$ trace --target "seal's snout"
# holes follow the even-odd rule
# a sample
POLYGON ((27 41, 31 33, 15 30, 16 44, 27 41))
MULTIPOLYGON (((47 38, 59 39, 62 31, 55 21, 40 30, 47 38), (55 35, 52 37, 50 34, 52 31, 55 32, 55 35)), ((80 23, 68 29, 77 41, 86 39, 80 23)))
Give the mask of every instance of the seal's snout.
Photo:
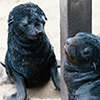
POLYGON ((68 58, 70 58, 71 62, 75 57, 76 55, 75 56, 77 42, 75 38, 68 38, 65 42, 64 48, 65 52, 66 53, 68 58))
POLYGON ((38 36, 42 36, 44 32, 44 30, 42 29, 38 30, 36 30, 36 35, 38 36))
POLYGON ((72 44, 72 38, 70 38, 66 40, 64 46, 65 51, 67 51, 68 47, 68 46, 72 44))
POLYGON ((37 33, 37 35, 42 35, 43 33, 43 31, 39 31, 35 33, 37 33))
POLYGON ((66 40, 64 46, 65 51, 68 49, 68 45, 69 47, 72 43, 73 45, 73 40, 74 39, 70 38, 66 40))

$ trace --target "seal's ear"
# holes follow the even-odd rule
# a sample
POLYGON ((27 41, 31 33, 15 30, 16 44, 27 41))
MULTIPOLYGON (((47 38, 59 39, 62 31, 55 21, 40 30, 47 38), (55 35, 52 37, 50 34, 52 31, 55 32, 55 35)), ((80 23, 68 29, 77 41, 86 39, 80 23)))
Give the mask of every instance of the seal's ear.
POLYGON ((13 15, 11 14, 10 13, 8 21, 8 25, 12 24, 14 20, 13 19, 13 15))
POLYGON ((42 15, 43 27, 45 25, 47 18, 45 15, 42 15))
POLYGON ((45 20, 48 20, 46 16, 45 15, 45 20))
POLYGON ((45 23, 47 19, 47 18, 44 14, 42 17, 42 18, 44 21, 45 23))

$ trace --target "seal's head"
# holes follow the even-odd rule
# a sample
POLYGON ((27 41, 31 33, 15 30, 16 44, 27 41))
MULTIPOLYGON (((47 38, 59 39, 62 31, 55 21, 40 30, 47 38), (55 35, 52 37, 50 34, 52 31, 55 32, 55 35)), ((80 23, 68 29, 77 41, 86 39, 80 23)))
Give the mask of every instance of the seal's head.
POLYGON ((65 52, 67 56, 67 58, 70 62, 78 64, 89 63, 97 62, 98 58, 99 60, 100 52, 100 38, 92 34, 85 33, 81 32, 81 33, 76 34, 76 36, 68 39, 65 41, 65 45, 64 46, 65 52))
POLYGON ((44 28, 45 22, 47 19, 44 13, 39 6, 29 2, 30 3, 22 4, 21 4, 17 6, 10 12, 8 20, 9 30, 8 28, 9 32, 14 32, 14 33, 18 38, 19 36, 19 39, 28 38, 33 40, 41 37, 44 32, 44 28))

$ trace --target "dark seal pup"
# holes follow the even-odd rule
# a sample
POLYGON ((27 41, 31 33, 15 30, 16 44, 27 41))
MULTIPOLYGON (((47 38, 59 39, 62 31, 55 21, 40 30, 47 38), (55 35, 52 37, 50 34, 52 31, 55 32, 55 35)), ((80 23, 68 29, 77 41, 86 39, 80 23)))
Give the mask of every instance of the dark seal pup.
POLYGON ((8 30, 8 49, 6 54, 5 63, 6 71, 8 75, 14 82, 16 86, 17 92, 17 94, 14 94, 10 96, 8 96, 6 100, 25 100, 26 98, 26 87, 32 87, 39 86, 43 85, 49 81, 50 77, 51 76, 55 86, 58 88, 60 88, 60 81, 58 72, 57 67, 57 63, 53 49, 45 33, 44 28, 45 22, 47 19, 43 11, 36 5, 32 3, 25 3, 27 4, 22 4, 17 6, 10 12, 8 22, 9 27, 8 30))
POLYGON ((77 33, 75 37, 67 39, 65 43, 65 52, 67 57, 65 62, 64 69, 64 78, 66 85, 67 85, 69 94, 70 100, 100 100, 100 38, 92 34, 84 33, 77 33))

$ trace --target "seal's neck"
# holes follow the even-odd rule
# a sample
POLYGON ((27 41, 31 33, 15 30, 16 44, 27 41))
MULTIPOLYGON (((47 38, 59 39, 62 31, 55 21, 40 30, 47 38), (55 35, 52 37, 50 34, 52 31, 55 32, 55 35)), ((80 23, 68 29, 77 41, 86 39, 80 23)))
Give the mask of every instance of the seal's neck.
POLYGON ((49 41, 46 35, 44 34, 43 38, 41 38, 36 41, 34 41, 30 42, 30 43, 26 41, 22 41, 15 36, 17 35, 12 35, 12 33, 9 33, 8 38, 8 49, 13 51, 15 54, 17 51, 17 54, 26 55, 24 54, 28 55, 32 54, 32 53, 36 55, 40 54, 39 53, 40 51, 42 55, 42 52, 46 52, 44 53, 49 52, 49 48, 51 51, 50 47, 51 48, 49 41))
POLYGON ((11 41, 16 45, 23 46, 21 47, 27 48, 31 48, 37 46, 37 47, 41 45, 43 43, 48 41, 47 37, 44 33, 43 36, 39 37, 41 38, 33 39, 33 40, 28 38, 24 36, 20 37, 22 36, 18 36, 13 32, 14 33, 10 32, 12 33, 8 33, 8 43, 12 42, 11 41))

